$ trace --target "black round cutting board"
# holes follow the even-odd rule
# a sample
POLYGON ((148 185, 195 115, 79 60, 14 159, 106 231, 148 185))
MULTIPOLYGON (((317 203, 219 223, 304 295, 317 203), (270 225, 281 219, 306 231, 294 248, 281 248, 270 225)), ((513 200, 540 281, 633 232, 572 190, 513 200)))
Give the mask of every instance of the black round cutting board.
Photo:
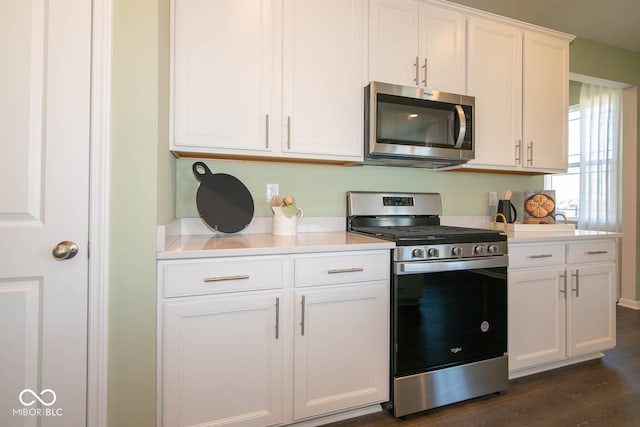
POLYGON ((236 178, 230 175, 222 173, 213 174, 205 163, 195 162, 192 167, 193 173, 200 182, 196 197, 197 208, 202 218, 209 226, 218 231, 226 233, 234 233, 245 229, 253 218, 254 210, 254 204, 252 196, 244 184, 236 178))

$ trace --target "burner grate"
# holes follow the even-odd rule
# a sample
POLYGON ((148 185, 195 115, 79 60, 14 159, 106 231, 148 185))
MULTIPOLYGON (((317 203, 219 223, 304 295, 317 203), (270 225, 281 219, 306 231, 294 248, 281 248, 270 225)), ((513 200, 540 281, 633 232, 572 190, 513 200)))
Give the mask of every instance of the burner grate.
POLYGON ((451 226, 400 226, 378 227, 354 227, 353 231, 364 233, 391 237, 398 239, 406 238, 417 239, 445 239, 448 237, 456 237, 462 235, 493 235, 500 234, 500 232, 491 230, 451 226))

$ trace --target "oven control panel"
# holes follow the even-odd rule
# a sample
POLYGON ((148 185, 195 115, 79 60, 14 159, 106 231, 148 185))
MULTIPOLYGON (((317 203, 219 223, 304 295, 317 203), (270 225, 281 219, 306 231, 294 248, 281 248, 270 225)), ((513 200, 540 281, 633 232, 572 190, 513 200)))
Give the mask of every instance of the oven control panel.
POLYGON ((466 258, 501 256, 508 253, 507 241, 498 241, 500 242, 480 243, 458 243, 433 245, 401 246, 395 248, 394 261, 423 261, 466 258))
POLYGON ((410 196, 384 196, 382 200, 383 200, 383 206, 414 206, 414 197, 410 196))

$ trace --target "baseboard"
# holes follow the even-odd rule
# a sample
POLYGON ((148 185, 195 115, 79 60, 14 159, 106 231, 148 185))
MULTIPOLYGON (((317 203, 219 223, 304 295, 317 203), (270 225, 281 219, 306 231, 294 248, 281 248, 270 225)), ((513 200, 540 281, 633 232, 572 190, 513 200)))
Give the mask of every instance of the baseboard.
POLYGON ((636 310, 640 310, 640 301, 622 298, 618 300, 618 305, 623 307, 630 308, 636 310))
POLYGON ((330 423, 341 421, 374 413, 381 412, 382 408, 380 404, 377 404, 368 406, 330 415, 291 424, 291 427, 314 427, 324 425, 330 423))
POLYGON ((569 358, 558 361, 523 369, 511 371, 509 373, 509 380, 511 380, 522 377, 547 371, 579 363, 604 357, 604 354, 600 352, 593 353, 569 358))

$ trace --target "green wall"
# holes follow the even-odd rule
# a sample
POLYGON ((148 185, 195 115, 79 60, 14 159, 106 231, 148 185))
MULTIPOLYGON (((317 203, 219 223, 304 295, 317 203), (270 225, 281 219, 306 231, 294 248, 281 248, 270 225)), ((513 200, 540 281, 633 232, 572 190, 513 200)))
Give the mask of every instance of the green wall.
POLYGON ((111 219, 109 285, 108 386, 108 425, 114 427, 151 427, 155 425, 156 394, 156 228, 158 223, 170 220, 173 216, 173 176, 174 161, 167 152, 168 62, 168 0, 115 0, 113 21, 112 118, 110 186, 111 190, 110 211, 111 219))
POLYGON ((626 50, 613 47, 585 39, 577 38, 571 43, 570 56, 570 71, 581 74, 624 83, 635 86, 640 86, 640 54, 626 50))
MULTIPOLYGON (((266 183, 278 183, 281 195, 292 194, 307 217, 344 217, 346 213, 345 193, 350 190, 383 191, 415 191, 438 192, 442 194, 444 215, 493 215, 496 209, 488 207, 488 191, 498 191, 501 196, 507 190, 514 190, 516 206, 521 203, 522 192, 526 189, 542 189, 542 176, 531 176, 461 172, 439 172, 426 169, 372 166, 337 166, 239 161, 212 160, 206 162, 213 173, 228 173, 241 180, 253 195, 256 208, 254 216, 271 216, 269 205, 266 201, 266 183)), ((179 159, 176 166, 176 217, 198 217, 195 199, 198 183, 192 172, 193 160, 179 159)))
MULTIPOLYGON (((175 201, 177 217, 195 217, 194 196, 197 183, 191 173, 191 160, 175 160, 167 153, 168 111, 168 0, 114 0, 113 80, 111 178, 111 215, 109 299, 109 339, 108 422, 111 427, 154 426, 156 416, 156 226, 174 218, 173 205, 175 201)), ((486 192, 538 188, 542 185, 542 177, 431 171, 418 169, 374 167, 346 167, 224 161, 208 161, 213 171, 233 174, 247 184, 256 201, 258 216, 269 215, 264 199, 264 184, 278 182, 282 193, 292 193, 309 216, 344 216, 344 191, 349 190, 386 190, 441 191, 446 215, 490 215, 486 192)), ((640 59, 638 55, 583 40, 575 40, 571 49, 571 71, 638 85, 640 77, 640 59)))

